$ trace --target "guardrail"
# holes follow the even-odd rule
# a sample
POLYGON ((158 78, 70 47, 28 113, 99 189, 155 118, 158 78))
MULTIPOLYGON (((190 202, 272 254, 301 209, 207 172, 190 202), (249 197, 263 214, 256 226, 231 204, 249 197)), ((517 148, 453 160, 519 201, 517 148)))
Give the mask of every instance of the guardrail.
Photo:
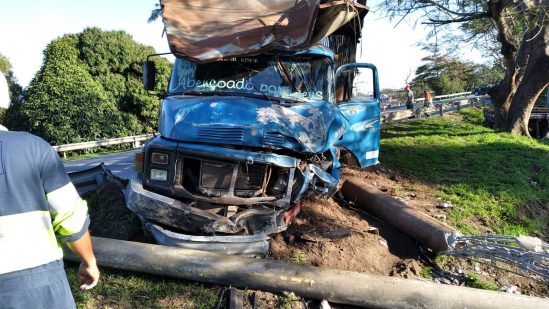
MULTIPOLYGON (((457 93, 444 95, 433 96, 433 103, 442 102, 446 101, 444 99, 450 100, 454 99, 455 101, 456 97, 461 97, 466 98, 475 97, 470 93, 472 92, 459 92, 461 93, 457 93)), ((423 98, 416 98, 415 100, 414 98, 414 103, 423 103, 425 99, 423 98)), ((405 105, 405 101, 401 101, 396 105, 390 105, 393 107, 398 107, 403 106, 405 105)))
POLYGON ((382 123, 391 123, 413 118, 420 118, 432 116, 443 116, 445 113, 453 111, 459 111, 463 108, 478 106, 483 106, 491 103, 489 97, 490 96, 480 96, 476 97, 470 96, 468 97, 454 98, 441 100, 434 102, 432 107, 427 108, 422 106, 423 104, 410 110, 400 108, 390 109, 382 112, 382 123))
POLYGON ((154 134, 142 134, 144 135, 131 136, 93 141, 69 144, 65 144, 61 145, 53 146, 54 150, 58 152, 63 154, 63 157, 65 157, 65 152, 73 150, 77 150, 90 148, 103 146, 107 146, 121 144, 133 144, 133 147, 136 148, 140 147, 141 143, 154 136, 154 134))

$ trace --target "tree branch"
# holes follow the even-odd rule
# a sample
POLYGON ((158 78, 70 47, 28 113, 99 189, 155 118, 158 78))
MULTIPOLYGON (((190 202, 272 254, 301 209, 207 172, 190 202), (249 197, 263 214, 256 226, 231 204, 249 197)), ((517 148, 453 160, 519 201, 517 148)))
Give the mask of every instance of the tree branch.
POLYGON ((449 19, 445 20, 436 19, 428 18, 429 22, 424 22, 421 24, 434 25, 443 25, 453 23, 465 22, 473 20, 485 18, 489 18, 491 16, 486 12, 481 12, 483 13, 471 14, 465 17, 449 19))
POLYGON ((471 15, 471 13, 464 13, 455 11, 450 9, 435 1, 429 0, 419 0, 418 3, 430 4, 436 7, 445 12, 450 13, 448 14, 459 16, 466 17, 471 15))

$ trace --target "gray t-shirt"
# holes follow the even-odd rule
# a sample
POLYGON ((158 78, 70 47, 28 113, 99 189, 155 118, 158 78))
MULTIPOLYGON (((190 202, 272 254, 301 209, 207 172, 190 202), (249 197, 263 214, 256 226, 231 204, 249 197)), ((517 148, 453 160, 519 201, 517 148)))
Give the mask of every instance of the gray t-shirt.
POLYGON ((0 216, 15 214, 39 210, 48 211, 48 204, 46 198, 46 194, 67 185, 70 181, 62 163, 57 154, 50 145, 40 138, 28 133, 22 132, 0 131, 0 216))

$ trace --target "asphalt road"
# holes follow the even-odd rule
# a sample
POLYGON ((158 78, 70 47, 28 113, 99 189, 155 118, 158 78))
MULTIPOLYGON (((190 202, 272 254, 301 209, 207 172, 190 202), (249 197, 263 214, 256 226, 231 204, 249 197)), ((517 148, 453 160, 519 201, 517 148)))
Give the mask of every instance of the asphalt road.
POLYGON ((111 170, 115 175, 119 177, 128 179, 133 172, 134 158, 134 154, 141 149, 136 149, 130 151, 105 155, 93 158, 84 159, 69 161, 64 161, 65 168, 69 173, 83 170, 95 167, 103 162, 109 170, 111 170))

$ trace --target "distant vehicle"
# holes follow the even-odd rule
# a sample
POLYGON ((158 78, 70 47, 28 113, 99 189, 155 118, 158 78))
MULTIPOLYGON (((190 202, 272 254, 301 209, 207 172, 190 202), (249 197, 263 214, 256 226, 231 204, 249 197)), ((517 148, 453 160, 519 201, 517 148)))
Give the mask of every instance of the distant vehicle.
POLYGON ((494 85, 481 85, 477 87, 476 87, 471 90, 471 93, 476 96, 482 95, 486 95, 487 94, 486 91, 487 89, 493 86, 494 85))

